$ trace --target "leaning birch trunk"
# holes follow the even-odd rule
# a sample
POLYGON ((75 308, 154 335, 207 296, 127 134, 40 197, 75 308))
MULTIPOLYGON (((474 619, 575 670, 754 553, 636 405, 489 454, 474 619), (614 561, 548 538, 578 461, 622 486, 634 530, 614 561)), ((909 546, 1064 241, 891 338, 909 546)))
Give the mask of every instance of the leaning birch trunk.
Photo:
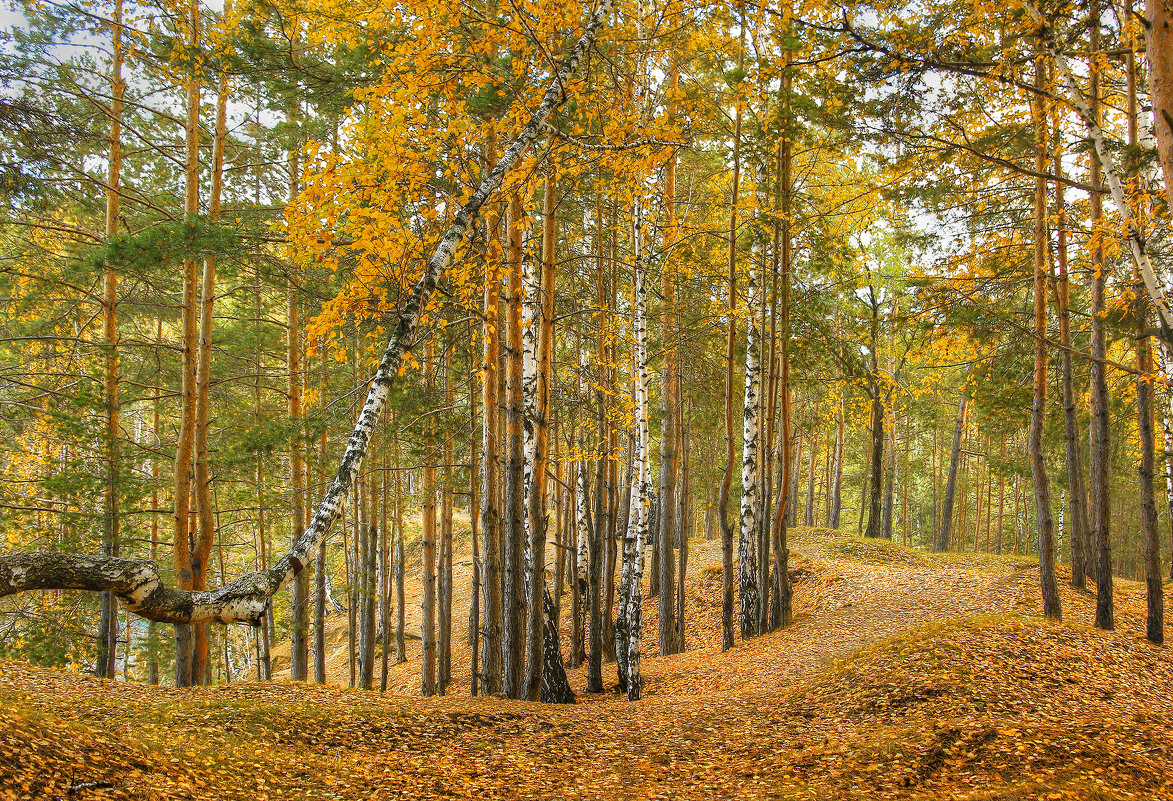
MULTIPOLYGON (((523 128, 466 203, 456 213, 403 308, 371 382, 368 394, 337 470, 308 527, 288 553, 266 570, 248 573, 212 591, 196 592, 167 588, 161 583, 159 566, 150 560, 110 558, 83 554, 29 553, 0 557, 0 596, 36 589, 111 590, 138 616, 162 622, 184 624, 208 620, 259 625, 271 597, 302 571, 341 512, 343 502, 358 473, 408 347, 415 344, 421 313, 489 196, 499 188, 505 175, 535 142, 547 120, 567 99, 566 85, 595 41, 611 7, 611 0, 602 0, 569 54, 561 61, 541 100, 523 128)), ((198 83, 193 94, 198 102, 198 83)))
MULTIPOLYGON (((104 502, 105 508, 102 548, 106 556, 117 556, 119 551, 120 529, 119 504, 120 487, 119 402, 119 363, 117 317, 118 274, 107 257, 103 272, 103 336, 105 347, 103 394, 106 414, 104 437, 107 477, 104 502)), ((122 36, 123 0, 115 0, 112 28, 112 49, 110 125, 105 217, 105 239, 108 246, 117 234, 120 200, 121 138, 122 112, 125 84, 122 77, 123 53, 122 36)), ((117 600, 112 593, 105 591, 102 595, 95 676, 114 679, 117 644, 117 600)))
MULTIPOLYGON (((1145 238, 1126 198, 1123 183, 1099 122, 1098 116, 1079 90, 1065 55, 1054 43, 1052 32, 1036 6, 1029 0, 1024 0, 1025 6, 1040 26, 1048 56, 1053 59, 1058 69, 1069 101, 1077 109, 1092 140, 1116 209, 1126 227, 1129 248, 1143 279, 1145 288, 1156 311, 1162 338, 1173 343, 1173 311, 1169 306, 1164 284, 1157 276, 1145 247, 1145 238)), ((1169 23, 1166 15, 1164 32, 1167 40, 1169 23)), ((1168 130, 1169 122, 1165 120, 1165 125, 1157 128, 1168 130)), ((1163 165, 1168 150, 1162 150, 1163 165)))
POLYGON ((647 380, 646 262, 647 258, 643 244, 643 227, 642 208, 637 200, 633 230, 634 260, 634 291, 633 320, 635 383, 635 410, 637 429, 636 462, 636 479, 632 489, 632 516, 634 520, 634 536, 628 535, 632 542, 630 573, 627 589, 628 636, 627 641, 627 673, 626 690, 628 700, 639 700, 641 693, 642 582, 644 569, 644 552, 648 534, 651 481, 649 452, 650 444, 647 380))
POLYGON ((1031 102, 1031 113, 1035 136, 1034 243, 1034 324, 1035 346, 1034 393, 1028 449, 1035 488, 1036 512, 1041 585, 1044 617, 1057 620, 1061 618, 1061 606, 1055 571, 1055 544, 1049 482, 1045 467, 1043 438, 1046 410, 1048 354, 1047 349, 1047 247, 1048 241, 1046 191, 1047 148, 1046 121, 1043 96, 1046 66, 1041 46, 1035 58, 1035 88, 1031 102))

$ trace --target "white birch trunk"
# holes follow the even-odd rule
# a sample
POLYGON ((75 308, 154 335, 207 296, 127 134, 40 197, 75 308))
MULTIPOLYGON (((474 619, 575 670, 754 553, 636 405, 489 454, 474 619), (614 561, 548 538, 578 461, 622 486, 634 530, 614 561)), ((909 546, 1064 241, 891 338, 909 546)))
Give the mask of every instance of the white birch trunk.
POLYGON ((529 120, 466 203, 456 213, 401 312, 397 324, 383 354, 339 467, 309 525, 287 553, 267 570, 248 573, 212 591, 189 591, 167 588, 161 583, 158 565, 148 560, 51 553, 31 553, 0 557, 0 596, 34 589, 65 588, 114 591, 137 615, 162 622, 189 623, 209 620, 260 625, 270 598, 302 571, 342 511, 344 499, 356 480, 373 434, 403 362, 404 353, 415 341, 421 314, 442 275, 447 270, 486 201, 499 188, 506 174, 535 142, 547 120, 567 100, 566 85, 597 38, 613 0, 602 0, 569 54, 561 62, 529 120))
POLYGON ((647 379, 646 261, 642 240, 643 230, 642 208, 637 200, 633 230, 634 258, 634 300, 633 315, 635 406, 637 433, 635 461, 636 465, 636 479, 632 488, 632 515, 634 526, 630 579, 628 583, 628 595, 629 635, 627 645, 627 696, 629 700, 639 700, 641 692, 640 665, 641 661, 642 605, 642 585, 649 520, 651 485, 649 452, 650 444, 647 379))
MULTIPOLYGON (((761 391, 761 333, 757 314, 759 297, 761 239, 756 234, 749 266, 749 278, 747 288, 747 307, 750 311, 747 320, 743 419, 743 453, 741 477, 742 489, 738 551, 740 615, 740 626, 743 639, 757 634, 760 615, 760 589, 758 585, 757 544, 758 528, 760 461, 759 454, 762 404, 761 391)), ((757 178, 760 184, 765 179, 759 167, 757 178)))
MULTIPOLYGON (((538 376, 537 361, 540 297, 535 259, 525 257, 523 245, 522 276, 522 386, 524 415, 523 424, 523 450, 524 524, 524 576, 531 576, 533 556, 531 544, 532 534, 537 522, 530 519, 531 499, 534 483, 534 458, 536 443, 535 427, 538 414, 538 376)), ((527 602, 531 601, 532 589, 526 581, 525 590, 527 602)))

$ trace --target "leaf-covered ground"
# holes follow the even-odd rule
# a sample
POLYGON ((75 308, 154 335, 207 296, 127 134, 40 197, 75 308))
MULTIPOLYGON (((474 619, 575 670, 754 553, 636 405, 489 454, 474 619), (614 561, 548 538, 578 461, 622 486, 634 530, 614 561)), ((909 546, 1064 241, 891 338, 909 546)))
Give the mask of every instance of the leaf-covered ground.
MULTIPOLYGON (((714 542, 693 550, 689 587, 689 652, 645 661, 646 699, 633 705, 612 695, 582 695, 576 707, 559 707, 466 697, 466 680, 444 699, 416 699, 415 659, 394 669, 389 695, 278 683, 180 690, 99 681, 10 662, 0 663, 0 798, 124 799, 245 798, 756 799, 964 798, 975 799, 1173 799, 1173 657, 1142 640, 1143 587, 1121 580, 1117 589, 1120 631, 1108 634, 1089 627, 1093 598, 1064 591, 1065 624, 1048 624, 1038 617, 1037 566, 1024 558, 921 554, 899 546, 809 530, 795 539, 796 623, 791 629, 744 643, 724 655, 719 650, 719 552, 714 542)), ((467 675, 467 648, 456 648, 454 675, 467 675)), ((345 651, 332 661, 332 677, 345 678, 345 651)), ((654 641, 654 601, 644 619, 654 641)), ((585 684, 581 671, 570 672, 577 690, 585 684)))

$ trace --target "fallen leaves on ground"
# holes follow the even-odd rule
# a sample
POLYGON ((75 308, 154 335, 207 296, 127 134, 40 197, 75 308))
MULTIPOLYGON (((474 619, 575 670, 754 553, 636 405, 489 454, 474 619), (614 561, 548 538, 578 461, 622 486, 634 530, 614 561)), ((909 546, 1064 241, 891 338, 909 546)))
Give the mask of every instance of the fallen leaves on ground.
MULTIPOLYGON (((827 532, 799 530, 794 540, 795 626, 720 652, 720 551, 716 542, 694 547, 687 590, 689 652, 645 659, 646 699, 631 705, 612 693, 585 695, 582 669, 569 671, 581 703, 563 707, 463 696, 458 686, 446 699, 411 698, 419 670, 414 661, 396 668, 390 695, 279 682, 177 690, 95 680, 10 662, 0 663, 0 799, 347 799, 376 798, 595 799, 697 798, 782 799, 1173 799, 1173 658, 1139 638, 1144 589, 1122 581, 1117 593, 1119 632, 1090 629, 1090 596, 1064 590, 1065 624, 1046 623, 1038 617, 1037 565, 1021 557, 935 556, 827 532)), ((455 649, 453 675, 467 674, 467 648, 455 649)), ((645 615, 645 632, 654 636, 655 600, 645 615)))

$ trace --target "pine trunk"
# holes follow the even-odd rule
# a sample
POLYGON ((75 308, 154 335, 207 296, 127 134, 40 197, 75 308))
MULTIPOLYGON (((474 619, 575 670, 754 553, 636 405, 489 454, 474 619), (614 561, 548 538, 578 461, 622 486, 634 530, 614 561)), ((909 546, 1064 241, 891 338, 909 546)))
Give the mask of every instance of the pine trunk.
POLYGON ((1061 606, 1055 571, 1055 546, 1049 480, 1046 473, 1043 441, 1046 409, 1048 353, 1047 348, 1047 211, 1046 198, 1047 138, 1043 93, 1045 88, 1045 61, 1040 48, 1035 60, 1035 88, 1031 103, 1032 120, 1035 136, 1034 247, 1034 324, 1035 346, 1034 393, 1028 448, 1035 488, 1037 530, 1044 617, 1056 620, 1061 619, 1061 606))

